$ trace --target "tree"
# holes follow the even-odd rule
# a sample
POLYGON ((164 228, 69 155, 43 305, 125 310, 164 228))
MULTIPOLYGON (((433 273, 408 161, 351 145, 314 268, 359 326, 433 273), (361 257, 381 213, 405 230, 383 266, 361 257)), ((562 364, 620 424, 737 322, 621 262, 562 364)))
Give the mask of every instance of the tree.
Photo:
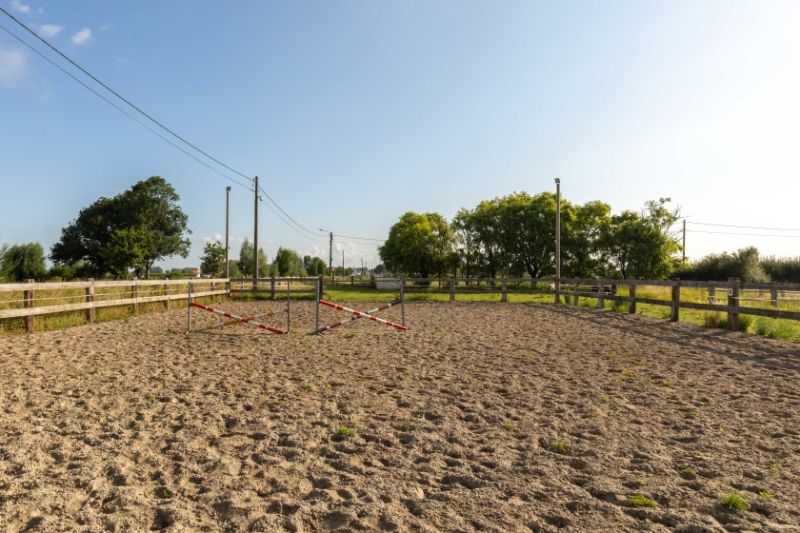
POLYGON ((153 263, 159 259, 176 255, 188 257, 190 242, 188 238, 188 218, 177 203, 181 199, 171 185, 158 175, 137 183, 130 189, 112 198, 102 197, 80 212, 77 218, 69 225, 62 229, 61 239, 51 249, 51 259, 57 263, 73 263, 84 260, 92 275, 101 276, 107 274, 125 277, 132 268, 137 276, 148 277, 153 263))
POLYGON ((293 277, 306 275, 303 265, 303 261, 296 251, 280 247, 277 252, 274 263, 276 267, 279 276, 288 276, 293 277))
POLYGON ((388 239, 379 249, 380 256, 386 267, 392 271, 425 278, 433 274, 442 274, 447 268, 453 256, 454 237, 449 225, 442 215, 435 213, 419 214, 407 211, 391 228, 388 239))
MULTIPOLYGON (((238 266, 241 272, 241 275, 245 277, 252 277, 253 273, 253 253, 254 248, 252 243, 247 239, 245 239, 241 246, 238 266)), ((265 277, 270 275, 270 265, 263 248, 259 247, 258 256, 258 261, 259 277, 265 277)))
POLYGON ((40 243, 27 243, 7 247, 2 255, 2 259, 0 262, 0 270, 3 278, 14 281, 24 281, 28 279, 35 279, 39 280, 45 277, 47 273, 45 262, 44 250, 40 243))
POLYGON ((611 217, 609 224, 604 228, 601 240, 601 247, 608 260, 609 274, 627 279, 654 279, 665 278, 678 264, 675 254, 681 249, 676 240, 669 232, 670 228, 679 218, 679 212, 667 210, 666 204, 670 201, 667 197, 655 201, 649 201, 642 212, 625 211, 611 217))
POLYGON ((373 270, 375 274, 380 275, 382 275, 385 271, 384 266, 383 264, 379 264, 375 266, 373 270))
POLYGON ((736 278, 748 282, 766 282, 770 280, 770 276, 766 273, 759 255, 758 249, 754 247, 747 247, 732 253, 710 254, 693 263, 678 270, 675 274, 682 279, 709 281, 726 281, 731 278, 736 278))
POLYGON ((225 247, 220 241, 210 242, 205 244, 203 256, 201 258, 201 271, 213 277, 222 277, 225 272, 225 247))
POLYGON ((316 257, 312 257, 307 263, 305 268, 309 276, 319 276, 324 275, 327 270, 327 266, 323 259, 316 257))

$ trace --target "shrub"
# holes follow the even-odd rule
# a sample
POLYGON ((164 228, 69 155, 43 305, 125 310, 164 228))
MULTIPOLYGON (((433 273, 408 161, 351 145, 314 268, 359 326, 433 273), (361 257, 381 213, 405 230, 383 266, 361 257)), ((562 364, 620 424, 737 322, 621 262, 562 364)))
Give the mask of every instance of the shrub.
POLYGON ((705 327, 710 328, 719 328, 722 318, 719 312, 706 312, 703 317, 704 319, 704 323, 705 327))
POLYGON ((349 438, 355 436, 356 434, 355 430, 342 426, 344 427, 339 427, 336 431, 336 435, 343 438, 349 438))
POLYGON ((556 453, 563 454, 568 454, 571 450, 570 445, 563 441, 557 439, 553 439, 550 444, 550 450, 556 453))

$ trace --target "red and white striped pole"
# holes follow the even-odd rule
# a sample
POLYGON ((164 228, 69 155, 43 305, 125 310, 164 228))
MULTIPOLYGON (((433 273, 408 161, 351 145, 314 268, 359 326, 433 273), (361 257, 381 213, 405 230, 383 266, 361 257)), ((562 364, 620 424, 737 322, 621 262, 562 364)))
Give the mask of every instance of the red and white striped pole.
POLYGON ((320 299, 320 304, 336 309, 336 310, 349 312, 364 318, 388 325, 402 331, 406 331, 408 329, 406 326, 384 319, 350 308, 325 300, 320 299))
MULTIPOLYGON (((358 319, 363 317, 362 315, 354 314, 353 316, 346 318, 342 320, 317 329, 316 333, 320 333, 327 330, 331 330, 358 319)), ((389 308, 400 303, 400 300, 397 301, 381 305, 372 309, 370 309, 364 312, 367 315, 373 315, 373 314, 389 308)))
POLYGON ((191 306, 222 316, 240 321, 242 323, 278 334, 285 334, 286 332, 263 323, 248 320, 242 317, 201 304, 195 302, 191 302, 191 306))

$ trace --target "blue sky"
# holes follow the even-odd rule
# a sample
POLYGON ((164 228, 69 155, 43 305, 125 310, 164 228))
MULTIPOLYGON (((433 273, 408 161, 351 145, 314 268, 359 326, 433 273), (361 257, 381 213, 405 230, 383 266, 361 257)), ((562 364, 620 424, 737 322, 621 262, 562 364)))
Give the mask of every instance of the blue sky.
MULTIPOLYGON (((604 200, 618 210, 639 208, 649 198, 672 197, 691 221, 800 229, 800 98, 800 3, 773 1, 488 2, 484 1, 323 2, 81 1, 0 0, 1 4, 110 85, 205 150, 248 175, 259 175, 268 192, 291 216, 310 229, 325 228, 344 235, 383 237, 403 211, 438 211, 449 218, 460 208, 511 192, 552 190, 555 175, 561 178, 564 195, 572 201, 604 200)), ((193 161, 116 111, 0 30, 0 242, 40 241, 48 248, 80 210, 101 196, 111 196, 152 175, 165 176, 178 190, 192 230, 192 256, 168 260, 167 266, 198 264, 204 240, 224 232, 224 178, 193 161)), ((691 233, 688 238, 689 257, 756 244, 765 254, 800 255, 800 238, 691 233)), ((271 257, 279 245, 327 257, 327 237, 307 238, 292 230, 263 204, 260 235, 271 257)), ((252 234, 252 195, 233 184, 232 209, 233 256, 241 239, 252 234)), ((338 238, 348 265, 378 262, 374 243, 338 238)), ((767 234, 782 232, 689 226, 696 230, 767 234)), ((0 14, 0 24, 23 36, 19 27, 0 14)))

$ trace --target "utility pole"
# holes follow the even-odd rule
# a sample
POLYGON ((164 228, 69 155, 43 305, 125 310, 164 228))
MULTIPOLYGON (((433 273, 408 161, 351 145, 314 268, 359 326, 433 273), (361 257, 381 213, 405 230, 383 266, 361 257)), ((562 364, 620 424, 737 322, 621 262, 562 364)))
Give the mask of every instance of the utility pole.
POLYGON ((556 190, 556 226, 555 230, 556 234, 555 247, 556 278, 555 285, 555 302, 557 305, 560 301, 561 262, 561 211, 560 207, 561 203, 560 186, 560 178, 555 178, 556 190))
POLYGON ((258 176, 255 176, 254 199, 254 247, 253 254, 254 252, 253 263, 253 289, 256 290, 258 281, 258 215, 259 193, 259 180, 258 176))
POLYGON ((332 262, 333 239, 333 234, 334 233, 330 232, 329 241, 329 268, 332 284, 334 281, 334 272, 332 262))
POLYGON ((344 276, 345 274, 345 252, 343 248, 342 253, 342 272, 344 276))
POLYGON ((224 274, 225 278, 230 278, 229 261, 229 236, 230 214, 230 195, 231 187, 227 185, 226 190, 226 212, 225 235, 225 265, 224 274))
POLYGON ((684 265, 686 262, 686 220, 684 217, 683 224, 682 246, 682 261, 684 265))

